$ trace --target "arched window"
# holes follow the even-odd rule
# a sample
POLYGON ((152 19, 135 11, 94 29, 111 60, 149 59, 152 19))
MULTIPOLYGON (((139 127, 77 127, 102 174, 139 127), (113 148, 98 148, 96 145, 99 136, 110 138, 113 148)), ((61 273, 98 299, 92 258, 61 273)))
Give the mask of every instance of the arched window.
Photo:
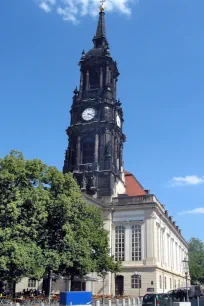
POLYGON ((131 278, 131 288, 135 289, 136 288, 141 288, 141 275, 132 275, 131 278))
POLYGON ((162 276, 160 274, 159 279, 160 289, 162 289, 162 276))
POLYGON ((92 163, 94 162, 94 155, 95 145, 94 138, 90 137, 86 137, 88 138, 85 138, 82 144, 82 162, 83 164, 92 163))
POLYGON ((132 261, 140 261, 141 259, 141 225, 133 225, 132 228, 132 261))
POLYGON ((125 228, 123 226, 119 225, 115 228, 115 260, 118 261, 124 261, 124 257, 125 247, 124 249, 125 243, 125 228))
POLYGON ((167 289, 167 281, 165 276, 164 279, 164 288, 167 289))

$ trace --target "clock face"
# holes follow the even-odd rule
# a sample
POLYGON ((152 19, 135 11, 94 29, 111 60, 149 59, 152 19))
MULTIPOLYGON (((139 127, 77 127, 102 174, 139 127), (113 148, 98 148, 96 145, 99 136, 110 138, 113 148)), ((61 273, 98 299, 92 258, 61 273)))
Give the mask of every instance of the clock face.
POLYGON ((116 122, 118 127, 121 127, 121 120, 118 114, 116 116, 116 122))
POLYGON ((91 108, 88 108, 84 110, 82 114, 82 118, 86 121, 89 121, 94 118, 94 117, 96 113, 95 109, 91 108))

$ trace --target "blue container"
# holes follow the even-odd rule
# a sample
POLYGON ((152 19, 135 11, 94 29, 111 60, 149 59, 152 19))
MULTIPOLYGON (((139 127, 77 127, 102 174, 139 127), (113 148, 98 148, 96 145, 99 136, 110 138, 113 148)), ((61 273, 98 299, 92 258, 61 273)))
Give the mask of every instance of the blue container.
POLYGON ((73 291, 71 292, 60 292, 60 306, 70 306, 70 304, 74 306, 78 305, 88 305, 92 304, 92 292, 85 292, 73 291))

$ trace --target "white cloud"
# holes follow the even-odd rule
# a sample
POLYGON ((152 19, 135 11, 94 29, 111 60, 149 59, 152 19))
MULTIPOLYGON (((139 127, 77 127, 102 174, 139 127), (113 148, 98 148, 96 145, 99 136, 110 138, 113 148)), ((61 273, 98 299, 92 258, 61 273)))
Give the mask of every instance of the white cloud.
POLYGON ((43 3, 42 1, 39 5, 39 7, 47 13, 51 12, 51 6, 47 3, 43 1, 43 3))
MULTIPOLYGON (((39 3, 39 7, 47 13, 53 11, 62 16, 63 20, 71 22, 75 24, 78 23, 81 16, 89 15, 93 16, 97 15, 99 11, 100 1, 98 0, 37 0, 39 3)), ((138 2, 138 0, 106 0, 105 5, 105 11, 118 11, 127 15, 131 14, 130 4, 138 2)))
POLYGON ((190 214, 204 214, 204 207, 200 207, 202 208, 196 208, 192 210, 184 211, 178 214, 181 214, 179 215, 190 214))
POLYGON ((57 2, 56 1, 58 0, 39 0, 39 7, 47 13, 51 12, 52 10, 55 6, 57 2))
POLYGON ((64 21, 70 21, 75 24, 79 23, 78 22, 78 21, 75 14, 72 13, 68 10, 70 9, 58 7, 57 9, 57 13, 62 16, 64 21))
POLYGON ((204 176, 200 177, 195 175, 190 175, 192 176, 178 177, 173 177, 171 181, 169 182, 169 186, 173 187, 180 186, 194 185, 198 185, 204 183, 204 176))

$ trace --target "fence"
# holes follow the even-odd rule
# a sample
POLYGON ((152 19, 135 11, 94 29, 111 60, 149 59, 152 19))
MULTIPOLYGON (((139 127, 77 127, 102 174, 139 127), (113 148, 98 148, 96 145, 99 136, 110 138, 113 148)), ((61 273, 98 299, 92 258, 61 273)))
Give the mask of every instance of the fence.
MULTIPOLYGON (((43 299, 36 298, 30 299, 12 299, 9 297, 0 297, 0 306, 45 306, 49 305, 49 300, 45 298, 43 299)), ((141 306, 141 300, 138 298, 126 298, 128 299, 122 298, 124 299, 105 299, 97 300, 93 300, 92 305, 95 306, 141 306)), ((51 306, 59 306, 59 300, 51 300, 50 305, 51 306)))
MULTIPOLYGON (((49 300, 46 298, 41 299, 37 298, 29 299, 12 299, 9 297, 0 297, 0 306, 49 306, 59 306, 59 300, 51 300, 50 304, 49 305, 49 300)), ((136 298, 125 298, 121 299, 109 299, 93 300, 92 302, 92 306, 142 306, 142 299, 136 298)), ((191 305, 194 306, 204 306, 204 298, 200 300, 199 296, 195 299, 191 300, 191 305)), ((172 298, 170 304, 161 305, 164 303, 160 303, 160 306, 173 306, 174 302, 173 304, 172 298)), ((153 302, 151 306, 156 306, 156 299, 154 304, 153 302)))
POLYGON ((18 299, 20 298, 13 299, 10 297, 0 297, 0 306, 37 306, 44 306, 48 305, 53 306, 59 306, 59 299, 51 299, 50 304, 48 298, 34 298, 18 299))

